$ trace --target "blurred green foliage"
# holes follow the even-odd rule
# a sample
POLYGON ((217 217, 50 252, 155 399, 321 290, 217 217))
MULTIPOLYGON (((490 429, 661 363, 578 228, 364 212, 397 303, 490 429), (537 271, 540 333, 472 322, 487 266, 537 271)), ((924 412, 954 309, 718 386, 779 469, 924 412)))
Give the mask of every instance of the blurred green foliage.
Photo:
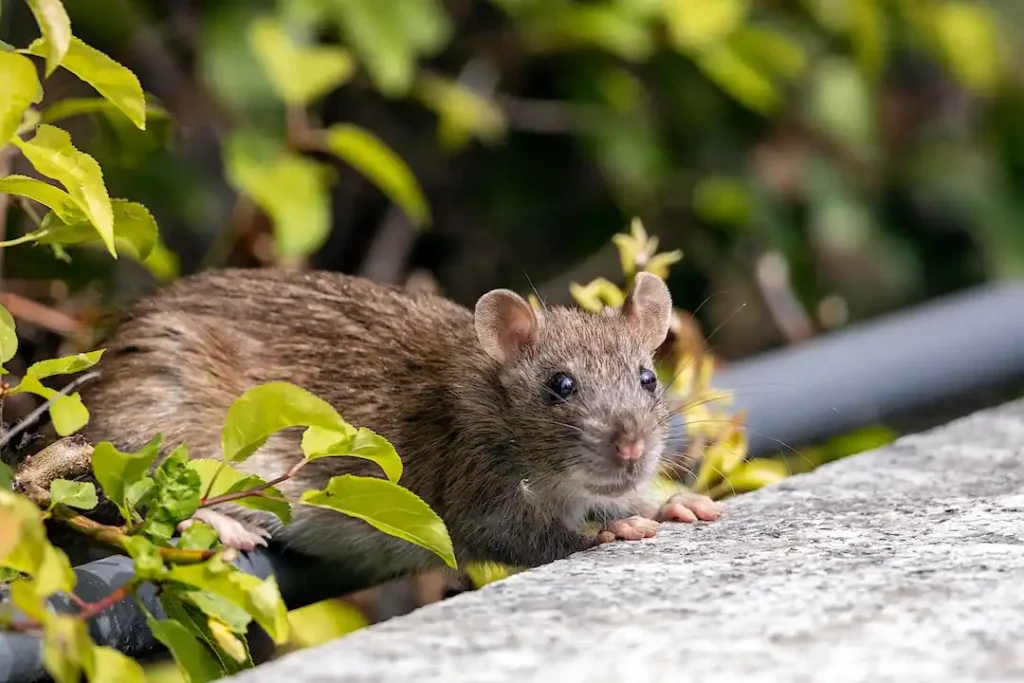
MULTIPOLYGON (((139 73, 151 98, 150 129, 138 132, 104 107, 83 105, 70 87, 62 116, 88 117, 96 134, 79 142, 101 162, 112 190, 150 206, 185 272, 206 265, 286 262, 363 272, 384 252, 387 279, 403 280, 412 269, 427 268, 450 296, 467 302, 488 287, 518 283, 551 281, 601 248, 629 217, 640 215, 651 233, 689 254, 671 281, 681 308, 695 310, 711 293, 729 292, 699 312, 706 326, 717 326, 741 300, 751 305, 715 340, 727 357, 742 355, 989 279, 1015 276, 1024 271, 1024 206, 1018 198, 1024 164, 1024 141, 1016 121, 1024 106, 1017 70, 1024 12, 1011 0, 589 0, 294 0, 165 4, 144 0, 82 0, 69 9, 77 32, 139 73), (403 210, 412 237, 395 240, 389 225, 392 201, 403 210)), ((0 28, 11 43, 30 30, 28 12, 16 5, 3 13, 0 28)))

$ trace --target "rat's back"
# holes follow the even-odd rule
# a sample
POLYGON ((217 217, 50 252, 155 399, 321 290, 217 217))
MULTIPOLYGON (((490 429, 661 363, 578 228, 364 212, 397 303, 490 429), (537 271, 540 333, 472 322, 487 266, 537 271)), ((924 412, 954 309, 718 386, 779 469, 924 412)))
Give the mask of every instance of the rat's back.
POLYGON ((192 457, 218 457, 221 427, 230 403, 247 390, 264 382, 285 381, 299 385, 329 402, 351 423, 386 433, 401 432, 400 424, 430 405, 438 406, 438 386, 426 386, 422 378, 444 376, 450 349, 473 343, 472 314, 466 309, 440 297, 411 293, 356 277, 326 272, 299 272, 268 269, 239 269, 208 272, 182 279, 132 306, 103 345, 107 349, 100 363, 101 378, 81 392, 93 415, 83 434, 93 442, 109 440, 122 449, 137 450, 160 431, 167 447, 187 440, 192 457))

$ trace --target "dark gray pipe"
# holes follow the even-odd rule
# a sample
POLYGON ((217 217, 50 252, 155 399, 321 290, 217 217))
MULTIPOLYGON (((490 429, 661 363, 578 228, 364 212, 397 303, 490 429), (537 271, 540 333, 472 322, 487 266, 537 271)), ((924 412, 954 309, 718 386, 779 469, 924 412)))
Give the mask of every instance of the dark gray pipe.
POLYGON ((987 390, 1007 387, 1024 380, 1024 280, 976 288, 736 363, 719 371, 714 380, 715 387, 735 391, 735 407, 748 410, 751 455, 763 455, 815 443, 865 426, 987 390))
MULTIPOLYGON (((763 455, 786 449, 780 444, 805 445, 951 399, 1024 380, 1024 281, 976 289, 732 365, 717 374, 714 386, 736 392, 735 407, 748 410, 752 455, 763 455)), ((344 567, 314 564, 303 558, 263 549, 242 556, 237 564, 245 571, 261 577, 275 575, 289 609, 368 587, 368 580, 344 567)), ((159 648, 146 627, 144 617, 131 601, 123 601, 89 623, 94 639, 138 658, 152 653, 159 648)), ((0 683, 34 681, 44 678, 38 639, 28 635, 0 633, 0 683)), ((130 558, 115 556, 77 566, 79 598, 94 602, 121 586, 132 573, 130 558)), ((143 599, 154 614, 164 614, 150 586, 143 589, 143 599)), ((53 603, 57 609, 70 610, 68 599, 55 597, 53 603)), ((682 424, 673 424, 673 439, 682 440, 682 424)))

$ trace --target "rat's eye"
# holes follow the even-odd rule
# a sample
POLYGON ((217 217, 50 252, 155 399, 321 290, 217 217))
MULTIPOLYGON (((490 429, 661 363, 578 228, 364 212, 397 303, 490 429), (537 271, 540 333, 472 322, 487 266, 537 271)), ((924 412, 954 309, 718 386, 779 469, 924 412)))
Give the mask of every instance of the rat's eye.
POLYGON ((654 372, 648 369, 642 368, 640 374, 640 382, 642 387, 646 390, 653 393, 657 386, 657 378, 654 372))
POLYGON ((545 398, 546 402, 550 404, 557 403, 564 401, 577 391, 577 384, 573 377, 565 373, 557 373, 548 380, 546 387, 545 398))

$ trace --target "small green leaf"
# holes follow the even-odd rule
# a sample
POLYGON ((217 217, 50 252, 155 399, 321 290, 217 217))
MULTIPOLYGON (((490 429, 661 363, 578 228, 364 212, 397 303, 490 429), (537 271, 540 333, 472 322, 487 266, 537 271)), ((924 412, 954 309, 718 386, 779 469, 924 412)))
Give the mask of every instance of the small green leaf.
POLYGON ((184 445, 180 445, 161 463, 154 473, 154 488, 147 500, 147 511, 144 532, 153 537, 162 540, 170 539, 179 523, 190 518, 199 507, 201 498, 200 479, 199 474, 188 466, 188 452, 184 445))
POLYGON ((698 51, 725 38, 742 25, 750 9, 748 0, 665 0, 664 5, 664 19, 675 46, 682 49, 698 51))
POLYGON ((100 349, 89 352, 40 361, 33 364, 27 369, 26 376, 30 376, 41 380, 52 376, 78 373, 93 367, 101 358, 104 350, 100 349))
POLYGON ((70 395, 56 396, 50 405, 49 412, 53 427, 60 436, 67 436, 76 432, 88 423, 90 414, 77 392, 70 395))
POLYGON ((181 534, 178 547, 187 550, 207 550, 213 548, 219 540, 219 536, 218 532, 206 523, 198 521, 193 521, 181 534))
MULTIPOLYGON (((189 461, 188 466, 199 474, 201 481, 201 491, 206 492, 213 480, 214 486, 206 496, 212 497, 254 489, 265 485, 266 481, 255 475, 246 475, 217 460, 207 459, 194 459, 189 461)), ((253 496, 233 500, 232 503, 253 509, 266 511, 276 515, 285 524, 291 521, 291 508, 288 502, 253 496)), ((272 487, 263 490, 267 495, 276 498, 284 498, 283 494, 276 488, 272 487)))
POLYGON ((4 93, 0 100, 0 146, 6 145, 18 129, 24 115, 31 105, 42 100, 42 90, 34 64, 22 55, 10 52, 0 52, 0 93, 4 93))
POLYGON ((228 626, 219 620, 214 618, 209 618, 207 623, 207 627, 213 639, 216 643, 219 649, 237 662, 246 662, 248 659, 248 653, 246 648, 242 641, 238 637, 228 626))
POLYGON ((95 487, 91 482, 70 481, 62 479, 54 479, 50 485, 50 505, 61 504, 84 510, 91 510, 99 503, 95 487))
POLYGON ((115 649, 107 646, 95 646, 92 651, 92 658, 87 681, 91 683, 144 683, 146 677, 143 668, 139 663, 115 649))
POLYGON ((70 20, 61 0, 26 0, 42 33, 41 49, 46 61, 45 75, 49 76, 63 60, 69 49, 72 38, 70 20))
POLYGON ((158 455, 162 438, 159 434, 137 453, 124 453, 118 450, 110 442, 101 442, 94 447, 92 458, 92 468, 95 476, 107 497, 118 506, 125 520, 131 521, 132 515, 126 501, 128 490, 145 477, 158 455))
MULTIPOLYGON (((140 130, 145 130, 146 122, 146 104, 144 94, 138 79, 130 70, 103 53, 88 45, 76 37, 72 37, 68 51, 60 65, 88 84, 122 111, 140 130)), ((29 45, 28 52, 40 56, 46 56, 46 46, 41 38, 29 45)))
POLYGON ((326 150, 352 166, 369 179, 392 201, 400 207, 411 221, 420 227, 430 223, 430 211, 417 180, 403 159, 378 138, 367 130, 351 124, 335 124, 325 131, 326 150))
MULTIPOLYGON (((13 469, 6 463, 0 461, 0 489, 7 490, 12 490, 13 486, 13 469)), ((0 558, 2 558, 4 554, 2 547, 2 534, 0 534, 0 558)))
POLYGON ((16 332, 16 325, 14 320, 10 313, 2 306, 0 306, 0 363, 6 363, 16 354, 18 347, 18 340, 16 332))
MULTIPOLYGON (((132 257, 141 262, 145 261, 159 242, 158 228, 154 218, 145 206, 122 199, 113 199, 111 203, 113 214, 113 226, 115 243, 118 253, 126 252, 132 257)), ((58 244, 64 247, 97 241, 100 237, 87 219, 81 214, 73 215, 69 221, 55 212, 45 216, 42 225, 43 236, 38 240, 38 244, 49 245, 58 244)))
POLYGON ((168 579, 217 595, 241 607, 257 621, 277 644, 286 642, 288 635, 287 610, 278 590, 276 582, 272 576, 263 581, 232 566, 216 566, 217 557, 206 562, 189 565, 177 565, 171 569, 168 579))
POLYGON ((424 501, 410 491, 392 482, 376 478, 342 475, 331 479, 326 489, 319 491, 305 491, 299 501, 304 504, 334 510, 365 521, 382 532, 403 539, 427 549, 441 557, 453 569, 457 567, 451 540, 443 521, 424 501))
MULTIPOLYGON (((74 201, 66 192, 55 186, 37 179, 18 175, 10 175, 0 179, 0 193, 13 194, 31 199, 42 204, 54 212, 61 220, 68 221, 84 218, 74 201)), ((90 233, 95 230, 90 227, 90 233)))
POLYGON ((316 427, 309 427, 303 437, 302 447, 308 461, 325 457, 346 456, 366 459, 377 463, 390 481, 396 482, 400 479, 403 469, 401 459, 392 444, 383 437, 366 428, 360 428, 354 435, 348 436, 336 433, 339 438, 335 443, 317 450, 306 450, 322 444, 325 432, 316 427), (308 444, 306 439, 311 433, 316 434, 316 438, 311 437, 308 444))
POLYGON ((287 382, 271 382, 250 389, 232 403, 228 410, 222 434, 222 452, 228 462, 244 460, 264 444, 271 435, 286 428, 298 426, 315 426, 330 431, 345 433, 353 430, 352 426, 345 422, 330 404, 298 386, 287 382))
POLYGON ((222 671, 210 651, 186 628, 178 622, 170 619, 156 620, 150 615, 147 619, 148 626, 153 634, 171 653, 175 661, 186 678, 187 683, 205 683, 222 678, 222 671))
POLYGON ((324 95, 346 82, 354 72, 355 66, 350 54, 342 48, 330 46, 299 46, 289 35, 284 24, 272 17, 264 17, 251 22, 248 37, 249 45, 274 88, 286 103, 297 106, 303 106, 324 95))
POLYGON ((158 547, 142 535, 133 535, 125 538, 124 543, 125 548, 134 561, 134 567, 137 578, 145 580, 160 580, 167 574, 167 569, 159 553, 158 547))
POLYGON ((78 206, 86 215, 95 227, 113 257, 117 256, 114 242, 113 211, 99 164, 91 156, 75 149, 67 132, 44 123, 37 128, 35 137, 28 141, 22 141, 18 138, 11 139, 38 172, 61 183, 78 206))
POLYGON ((272 219, 277 250, 283 257, 296 258, 311 254, 321 247, 328 235, 330 227, 330 207, 327 181, 329 169, 321 164, 247 133, 239 133, 230 138, 226 145, 226 162, 228 179, 235 188, 249 196, 272 219))
POLYGON ((68 593, 76 586, 76 576, 66 555, 63 551, 46 542, 42 549, 40 562, 34 573, 35 588, 39 596, 45 598, 59 592, 68 593))

